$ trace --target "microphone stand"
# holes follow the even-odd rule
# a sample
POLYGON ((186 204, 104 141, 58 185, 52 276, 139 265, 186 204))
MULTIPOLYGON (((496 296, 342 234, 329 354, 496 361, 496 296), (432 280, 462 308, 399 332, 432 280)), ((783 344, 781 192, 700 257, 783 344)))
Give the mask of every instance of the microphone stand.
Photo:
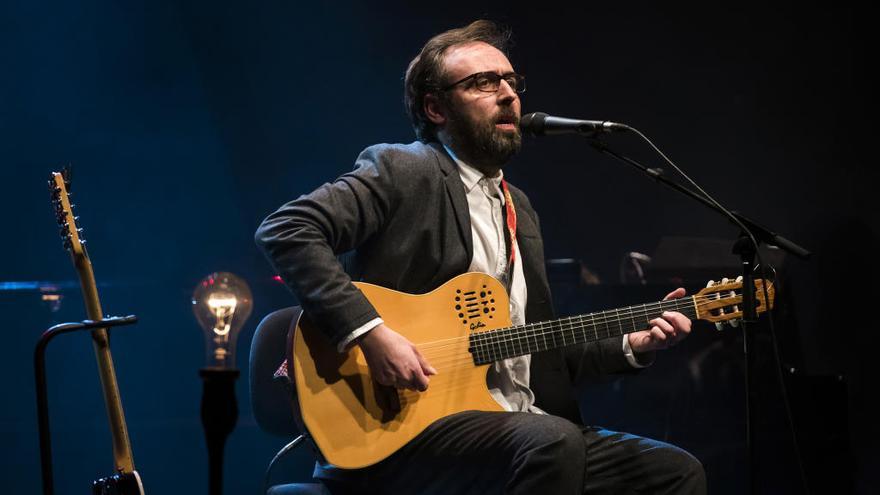
MULTIPOLYGON (((750 479, 750 493, 757 493, 758 465, 756 451, 756 430, 757 420, 755 406, 757 402, 757 376, 756 371, 757 357, 754 351, 755 337, 755 330, 752 324, 757 321, 754 289, 754 261, 758 246, 752 242, 748 234, 743 230, 734 245, 732 252, 740 256, 742 267, 742 280, 743 294, 742 311, 743 349, 745 360, 747 449, 750 479)), ((600 152, 632 166, 656 181, 688 197, 721 214, 735 224, 728 214, 702 195, 667 178, 659 168, 649 168, 630 158, 613 151, 594 135, 589 135, 591 145, 600 152)), ((807 259, 812 255, 809 251, 780 235, 760 225, 735 211, 729 212, 750 231, 756 242, 777 247, 801 259, 807 259)), ((779 385, 784 387, 784 382, 779 385)))

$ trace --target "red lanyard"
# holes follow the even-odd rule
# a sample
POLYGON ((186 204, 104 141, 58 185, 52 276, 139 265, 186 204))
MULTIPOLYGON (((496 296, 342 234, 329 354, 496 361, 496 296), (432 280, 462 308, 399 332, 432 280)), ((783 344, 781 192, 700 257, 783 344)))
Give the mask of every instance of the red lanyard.
POLYGON ((506 222, 508 231, 510 236, 509 259, 508 270, 512 269, 515 259, 516 231, 516 214, 511 196, 506 181, 502 179, 501 183, 503 192, 505 198, 506 216, 506 222))

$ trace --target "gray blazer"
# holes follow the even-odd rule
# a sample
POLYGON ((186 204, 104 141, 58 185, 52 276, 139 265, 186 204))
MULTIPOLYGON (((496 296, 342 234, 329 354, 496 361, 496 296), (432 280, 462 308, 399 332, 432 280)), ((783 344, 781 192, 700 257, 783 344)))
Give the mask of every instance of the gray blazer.
MULTIPOLYGON (((379 315, 362 293, 350 283, 354 278, 408 293, 426 293, 468 269, 473 251, 469 211, 464 189, 456 164, 440 145, 416 142, 406 145, 382 144, 369 147, 360 154, 354 170, 285 205, 264 219, 254 237, 276 270, 298 298, 304 310, 335 345, 355 329, 379 315), (337 256, 348 252, 346 267, 337 256)), ((633 370, 624 357, 619 338, 593 344, 532 355, 531 385, 540 408, 580 423, 571 385, 591 376, 633 370)), ((552 319, 553 311, 544 263, 544 253, 537 215, 522 190, 509 186, 517 216, 517 241, 521 252, 528 293, 526 320, 530 322, 552 319)))

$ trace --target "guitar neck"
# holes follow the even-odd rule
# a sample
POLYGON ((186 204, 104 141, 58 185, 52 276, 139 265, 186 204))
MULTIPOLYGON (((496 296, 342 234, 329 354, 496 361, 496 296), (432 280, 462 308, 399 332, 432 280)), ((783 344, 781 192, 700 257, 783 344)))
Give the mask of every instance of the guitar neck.
MULTIPOLYGON (((105 328, 100 328, 91 332, 105 404, 107 411, 111 432, 114 461, 117 473, 132 473, 135 468, 120 395, 115 374, 115 370, 111 353, 108 333, 105 328)), ((74 256, 74 262, 79 278, 88 317, 93 320, 99 320, 103 318, 103 313, 91 264, 87 256, 74 256)))
POLYGON ((471 334, 469 347, 476 365, 488 364, 496 361, 533 353, 620 336, 650 328, 650 320, 659 317, 664 311, 677 311, 693 319, 697 319, 697 307, 693 297, 684 298, 631 306, 610 310, 530 324, 520 325, 471 334))

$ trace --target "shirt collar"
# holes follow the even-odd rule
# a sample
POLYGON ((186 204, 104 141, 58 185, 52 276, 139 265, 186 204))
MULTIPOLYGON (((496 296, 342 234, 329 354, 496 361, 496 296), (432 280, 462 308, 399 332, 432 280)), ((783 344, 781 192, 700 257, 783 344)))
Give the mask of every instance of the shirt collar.
POLYGON ((503 171, 499 171, 498 177, 486 177, 478 170, 457 157, 457 156, 449 147, 444 144, 443 147, 449 155, 456 163, 467 194, 478 184, 480 180, 484 178, 491 183, 500 189, 503 178, 503 171))

